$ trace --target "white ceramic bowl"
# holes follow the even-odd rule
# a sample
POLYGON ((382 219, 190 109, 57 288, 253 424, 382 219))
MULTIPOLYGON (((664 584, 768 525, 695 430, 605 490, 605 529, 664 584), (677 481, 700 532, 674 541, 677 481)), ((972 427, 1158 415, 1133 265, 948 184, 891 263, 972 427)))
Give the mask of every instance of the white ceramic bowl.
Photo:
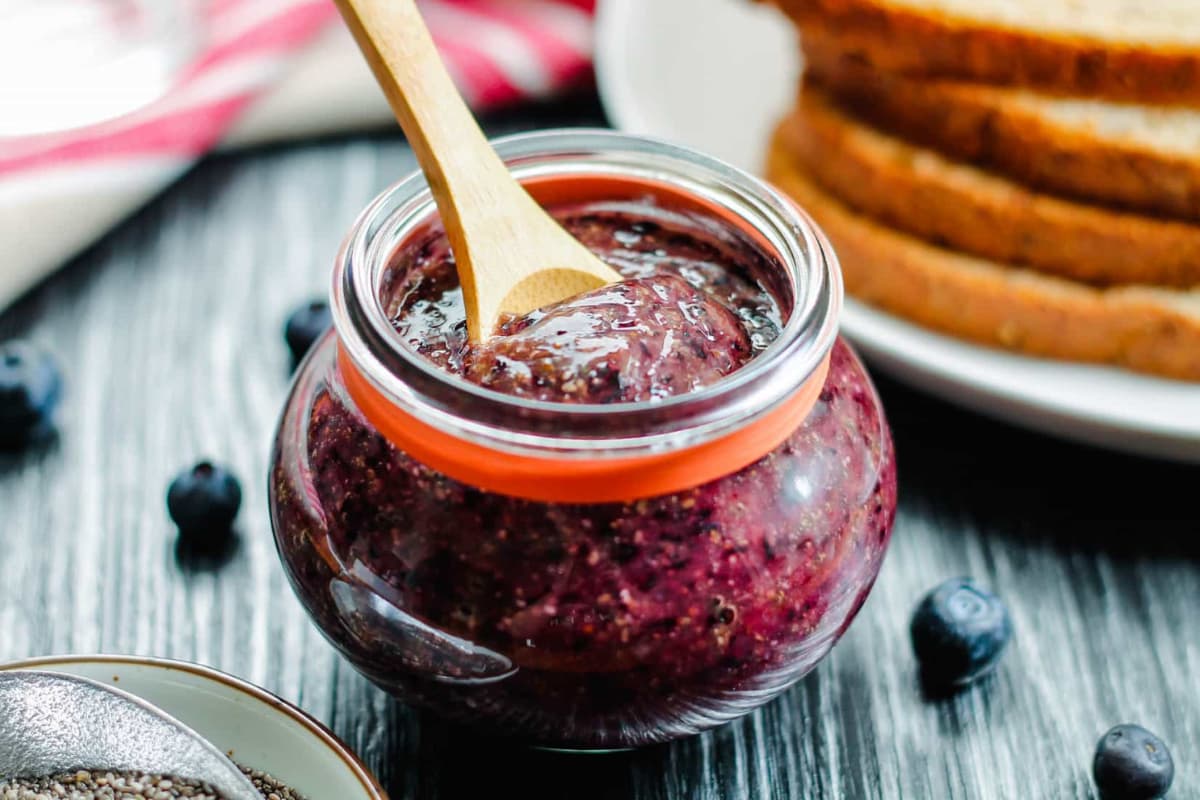
POLYGON ((0 669, 35 669, 59 672, 91 679, 122 689, 153 704, 198 732, 242 765, 268 773, 311 800, 388 800, 385 792, 357 757, 325 727, 292 705, 244 681, 212 669, 184 662, 127 656, 59 656, 5 664, 0 669))

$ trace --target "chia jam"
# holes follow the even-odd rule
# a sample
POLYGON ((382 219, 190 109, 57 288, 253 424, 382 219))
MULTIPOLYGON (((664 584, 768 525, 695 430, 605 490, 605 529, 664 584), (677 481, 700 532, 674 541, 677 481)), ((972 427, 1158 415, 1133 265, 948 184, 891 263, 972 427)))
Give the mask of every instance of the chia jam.
MULTIPOLYGON (((273 518, 279 548, 294 587, 322 631, 361 672, 402 698, 457 721, 543 746, 588 749, 632 747, 689 735, 741 715, 782 691, 822 659, 852 620, 878 572, 894 518, 897 490, 890 435, 876 393, 856 356, 840 339, 832 344, 828 377, 805 421, 778 447, 734 474, 674 493, 620 503, 547 503, 476 489, 412 459, 377 431, 349 397, 337 368, 336 336, 321 342, 298 376, 277 438, 271 481, 273 518)), ((502 323, 495 336, 480 344, 469 342, 454 262, 445 239, 435 227, 397 249, 382 272, 378 301, 405 345, 437 368, 468 384, 519 398, 565 404, 655 403, 713 386, 753 364, 778 338, 791 310, 775 258, 758 245, 723 229, 724 223, 646 196, 548 207, 566 228, 627 280, 502 323)))
POLYGON ((690 230, 690 219, 663 209, 630 203, 597 203, 556 209, 556 216, 568 231, 618 270, 626 281, 589 292, 559 305, 502 320, 495 335, 481 345, 472 345, 467 338, 465 311, 452 255, 444 237, 434 237, 401 258, 389 275, 397 283, 385 288, 389 315, 409 346, 442 368, 481 386, 519 397, 569 403, 620 403, 658 399, 697 390, 734 372, 777 337, 783 315, 775 298, 759 281, 770 272, 763 253, 690 230))

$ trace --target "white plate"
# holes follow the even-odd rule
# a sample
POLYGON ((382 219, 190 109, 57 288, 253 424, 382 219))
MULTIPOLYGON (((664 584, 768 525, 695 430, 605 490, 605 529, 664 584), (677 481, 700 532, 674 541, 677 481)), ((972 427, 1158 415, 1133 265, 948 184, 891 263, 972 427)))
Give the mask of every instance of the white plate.
POLYGON ((75 675, 111 685, 146 700, 195 730, 243 766, 266 772, 311 800, 387 800, 386 794, 362 764, 333 734, 302 712, 277 697, 229 675, 197 665, 160 659, 118 656, 62 656, 5 664, 1 669, 39 669, 75 675))
MULTIPOLYGON (((600 0, 596 60, 601 96, 612 121, 621 130, 664 138, 700 149, 758 173, 772 125, 792 105, 799 67, 794 31, 773 9, 744 0, 600 0)), ((1148 378, 1119 370, 1031 358, 966 343, 925 330, 849 299, 841 322, 844 332, 876 367, 904 381, 970 408, 1044 432, 1136 453, 1200 462, 1200 385, 1148 378)))

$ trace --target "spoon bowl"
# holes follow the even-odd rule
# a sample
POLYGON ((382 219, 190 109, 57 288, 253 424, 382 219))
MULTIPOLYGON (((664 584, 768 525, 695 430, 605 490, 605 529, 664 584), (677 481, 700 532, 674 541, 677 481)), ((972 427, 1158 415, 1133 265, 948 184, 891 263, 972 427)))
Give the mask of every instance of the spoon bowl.
POLYGON ((158 774, 205 782, 227 800, 263 800, 248 778, 212 744, 178 721, 137 697, 90 680, 58 673, 18 670, 0 672, 0 776, 42 777, 80 769, 158 774))

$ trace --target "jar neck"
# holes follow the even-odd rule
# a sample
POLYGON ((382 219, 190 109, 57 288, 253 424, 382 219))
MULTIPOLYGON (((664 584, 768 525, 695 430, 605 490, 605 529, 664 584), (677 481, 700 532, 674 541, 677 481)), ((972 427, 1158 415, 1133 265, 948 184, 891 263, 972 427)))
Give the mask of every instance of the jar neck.
POLYGON ((424 177, 417 174, 385 191, 355 222, 340 252, 334 275, 333 302, 343 370, 350 367, 365 389, 382 401, 378 414, 392 407, 398 415, 463 442, 513 456, 581 460, 628 459, 699 447, 730 436, 781 409, 819 374, 834 340, 842 296, 841 278, 831 248, 807 215, 767 185, 727 165, 685 149, 655 141, 609 132, 575 130, 524 135, 498 140, 494 145, 514 174, 536 194, 561 196, 561 187, 619 182, 656 197, 668 192, 726 224, 759 246, 778 266, 779 301, 790 311, 777 339, 734 374, 695 392, 651 402, 598 405, 555 403, 514 397, 481 387, 445 371, 408 347, 391 323, 381 295, 392 256, 428 228, 437 215, 424 177))

